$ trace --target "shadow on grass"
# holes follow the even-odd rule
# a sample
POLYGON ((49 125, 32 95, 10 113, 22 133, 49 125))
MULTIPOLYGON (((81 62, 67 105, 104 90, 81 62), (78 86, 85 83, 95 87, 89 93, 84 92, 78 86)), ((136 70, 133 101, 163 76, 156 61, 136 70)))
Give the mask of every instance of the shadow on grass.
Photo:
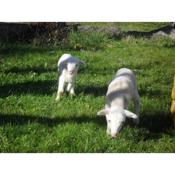
MULTIPOLYGON (((43 95, 50 95, 56 92, 57 91, 57 87, 58 85, 57 80, 44 80, 40 81, 36 81, 38 82, 32 81, 30 81, 22 83, 15 84, 11 84, 0 86, 0 97, 3 98, 12 95, 31 94, 38 95, 36 94, 43 95)), ((106 94, 107 88, 106 86, 98 87, 90 85, 85 85, 87 86, 80 86, 75 89, 76 93, 79 94, 81 93, 93 95, 96 97, 99 96, 103 96, 106 94)))
POLYGON ((6 97, 12 95, 29 94, 40 94, 47 95, 52 94, 57 90, 53 89, 57 86, 57 81, 51 80, 46 80, 44 81, 38 81, 36 82, 32 81, 23 83, 8 85, 0 86, 0 97, 6 97))
MULTIPOLYGON (((104 127, 104 132, 106 128, 106 121, 104 117, 91 117, 86 115, 82 116, 71 116, 68 118, 61 118, 58 116, 54 118, 49 118, 46 116, 38 116, 14 114, 4 114, 0 113, 0 126, 4 126, 9 124, 12 125, 24 125, 28 124, 37 123, 43 125, 47 127, 52 127, 68 123, 75 124, 94 123, 100 127, 104 127)), ((139 126, 135 126, 141 129, 139 132, 140 137, 139 135, 135 138, 139 141, 156 140, 162 138, 162 134, 166 134, 171 136, 174 137, 174 133, 172 124, 168 114, 164 114, 166 115, 159 113, 161 114, 151 115, 144 115, 141 119, 139 126)), ((130 122, 126 122, 126 125, 129 125, 134 128, 133 124, 130 124, 130 122)))
POLYGON ((45 53, 51 50, 53 50, 56 48, 48 47, 43 47, 39 46, 41 47, 34 46, 30 47, 32 46, 28 44, 23 43, 25 44, 18 43, 14 44, 15 43, 6 43, 8 44, 0 45, 0 55, 7 56, 13 56, 17 54, 19 56, 24 56, 26 54, 30 54, 30 53, 34 54, 38 54, 38 53, 40 54, 45 53))
POLYGON ((60 117, 53 118, 49 118, 45 116, 31 116, 27 115, 9 114, 0 114, 0 125, 2 125, 2 126, 7 124, 16 125, 23 125, 33 123, 38 123, 42 125, 45 125, 49 127, 53 127, 61 124, 70 123, 82 124, 83 123, 90 123, 92 122, 99 125, 103 126, 107 125, 106 124, 105 118, 101 117, 97 117, 81 116, 72 116, 68 118, 58 118, 60 117))
POLYGON ((41 66, 36 66, 34 67, 20 68, 14 67, 8 70, 4 71, 4 73, 13 73, 26 74, 31 72, 41 74, 39 73, 52 72, 56 72, 57 69, 55 68, 45 68, 41 66))
POLYGON ((83 93, 87 95, 92 95, 96 97, 101 96, 105 96, 106 95, 107 87, 108 86, 100 86, 102 87, 90 85, 89 86, 87 85, 85 86, 79 86, 76 91, 77 93, 78 94, 83 93))
POLYGON ((144 140, 153 140, 161 138, 161 134, 167 134, 171 136, 174 136, 173 128, 173 124, 171 120, 170 114, 163 112, 158 112, 160 113, 150 114, 144 114, 140 119, 140 123, 138 127, 141 128, 145 129, 149 132, 144 136, 144 140))

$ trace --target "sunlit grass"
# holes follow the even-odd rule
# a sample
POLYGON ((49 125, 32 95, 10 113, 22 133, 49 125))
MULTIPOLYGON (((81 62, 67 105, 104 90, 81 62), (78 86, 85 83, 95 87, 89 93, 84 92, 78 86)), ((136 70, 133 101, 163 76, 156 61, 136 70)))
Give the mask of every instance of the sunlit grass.
MULTIPOLYGON (((101 47, 94 48, 98 38, 91 42, 87 38, 86 42, 82 39, 82 47, 79 49, 71 47, 70 49, 62 50, 58 47, 51 48, 45 48, 29 45, 19 44, 13 47, 4 46, 0 51, 0 57, 1 61, 0 68, 0 152, 175 152, 175 145, 174 132, 169 115, 170 106, 171 100, 170 96, 175 68, 175 51, 171 41, 163 39, 164 43, 170 43, 171 47, 167 44, 161 44, 163 40, 155 39, 133 38, 131 37, 116 41, 107 39, 103 40, 100 38, 101 47), (139 92, 141 97, 141 114, 140 125, 137 127, 132 124, 132 121, 127 121, 117 138, 113 140, 106 136, 106 119, 95 114, 104 106, 106 90, 109 82, 112 78, 117 70, 122 67, 128 67, 135 71, 137 79, 139 92), (68 52, 80 58, 86 62, 86 67, 80 70, 77 79, 76 92, 77 96, 72 98, 66 94, 61 101, 57 103, 54 101, 57 88, 57 60, 64 52, 68 52)), ((87 37, 90 35, 83 35, 82 37, 87 37)), ((76 40, 71 43, 76 44, 76 40)), ((77 37, 75 33, 74 40, 77 37)))

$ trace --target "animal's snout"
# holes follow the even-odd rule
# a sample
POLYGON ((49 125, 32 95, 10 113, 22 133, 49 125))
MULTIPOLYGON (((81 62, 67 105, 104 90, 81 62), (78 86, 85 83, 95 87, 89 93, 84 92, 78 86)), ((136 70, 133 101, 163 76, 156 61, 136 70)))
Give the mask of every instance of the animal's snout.
POLYGON ((111 134, 111 138, 114 139, 116 138, 116 134, 111 134))

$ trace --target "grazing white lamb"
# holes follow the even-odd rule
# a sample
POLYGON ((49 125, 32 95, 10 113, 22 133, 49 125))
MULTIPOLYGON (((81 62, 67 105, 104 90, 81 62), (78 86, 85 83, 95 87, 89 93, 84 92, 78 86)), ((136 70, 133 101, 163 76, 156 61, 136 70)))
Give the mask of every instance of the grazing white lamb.
POLYGON ((80 65, 82 64, 84 65, 85 63, 77 58, 72 56, 73 55, 67 54, 63 54, 60 58, 58 62, 58 71, 60 75, 59 78, 57 94, 55 101, 59 101, 61 96, 64 92, 64 88, 66 83, 67 83, 67 91, 70 92, 71 95, 75 95, 74 89, 75 85, 76 76, 80 65))
POLYGON ((136 85, 136 79, 134 74, 130 69, 124 68, 120 68, 117 72, 113 80, 109 84, 106 96, 106 101, 105 108, 99 111, 97 114, 98 115, 106 116, 107 124, 107 134, 112 136, 112 138, 115 138, 117 133, 119 132, 122 126, 126 119, 126 117, 133 118, 135 123, 138 124, 139 122, 139 115, 140 107, 139 96, 138 91, 136 85), (128 103, 131 99, 134 103, 134 106, 135 114, 127 110, 128 104, 128 103))

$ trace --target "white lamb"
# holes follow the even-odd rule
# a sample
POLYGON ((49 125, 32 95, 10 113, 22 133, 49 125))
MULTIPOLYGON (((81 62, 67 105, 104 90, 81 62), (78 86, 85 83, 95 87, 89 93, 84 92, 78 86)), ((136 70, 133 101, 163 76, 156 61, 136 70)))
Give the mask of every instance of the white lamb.
POLYGON ((60 58, 58 62, 58 71, 60 75, 59 78, 57 94, 55 101, 59 101, 61 96, 64 92, 64 88, 66 83, 68 84, 67 87, 67 91, 70 92, 71 95, 75 95, 74 89, 75 85, 75 82, 78 70, 80 65, 82 64, 84 65, 85 63, 77 58, 72 56, 73 55, 67 54, 63 54, 60 58))
POLYGON ((109 85, 108 88, 106 96, 106 101, 105 108, 98 112, 97 115, 99 115, 106 116, 107 124, 107 134, 112 136, 112 138, 115 138, 117 133, 119 132, 122 126, 126 119, 126 117, 133 118, 135 123, 137 124, 139 123, 139 119, 140 103, 138 91, 136 85, 136 79, 134 73, 129 69, 126 68, 122 68, 117 71, 116 75, 109 85), (133 113, 127 110, 128 104, 131 99, 134 103, 134 109, 136 114, 133 113))

